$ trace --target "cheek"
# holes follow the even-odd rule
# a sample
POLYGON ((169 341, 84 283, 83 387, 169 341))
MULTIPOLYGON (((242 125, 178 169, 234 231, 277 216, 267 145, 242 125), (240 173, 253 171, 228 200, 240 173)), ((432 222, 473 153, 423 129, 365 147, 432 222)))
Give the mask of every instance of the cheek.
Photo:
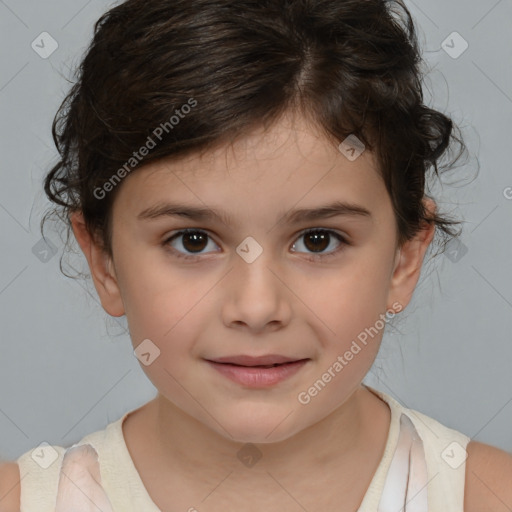
POLYGON ((128 320, 137 336, 146 336, 150 332, 157 337, 162 336, 183 318, 197 300, 197 296, 203 294, 208 290, 206 284, 199 279, 191 277, 190 273, 180 270, 166 259, 165 251, 161 248, 153 248, 149 249, 141 247, 140 251, 136 249, 129 253, 124 252, 118 264, 119 283, 128 320))
POLYGON ((384 265, 365 263, 361 257, 360 262, 343 268, 338 272, 332 272, 316 282, 315 289, 311 288, 308 294, 306 288, 303 293, 308 297, 307 304, 311 309, 339 339, 356 336, 360 331, 374 324, 380 314, 386 311, 389 282, 387 271, 384 265))
POLYGON ((316 327, 316 336, 322 343, 319 361, 319 374, 314 376, 314 381, 319 378, 322 382, 328 381, 327 387, 331 390, 320 394, 324 397, 317 401, 318 405, 336 404, 344 393, 362 380, 375 360, 386 327, 385 316, 387 305, 388 270, 381 262, 365 259, 362 255, 358 260, 340 270, 331 274, 323 280, 323 286, 316 288, 307 304, 315 314, 311 321, 316 327))

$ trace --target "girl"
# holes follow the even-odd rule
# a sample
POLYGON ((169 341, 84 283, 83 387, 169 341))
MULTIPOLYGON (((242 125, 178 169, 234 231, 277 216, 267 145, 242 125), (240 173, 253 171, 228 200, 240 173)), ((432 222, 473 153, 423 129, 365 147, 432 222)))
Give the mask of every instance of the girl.
POLYGON ((423 105, 417 40, 409 12, 401 2, 377 0, 240 0, 128 0, 102 16, 80 69, 80 76, 55 118, 53 134, 62 158, 45 179, 45 191, 73 232, 86 258, 103 308, 114 317, 126 315, 135 354, 158 393, 155 398, 70 447, 40 446, 2 468, 0 475, 0 511, 219 511, 234 510, 370 512, 480 512, 512 509, 512 458, 504 452, 476 442, 362 383, 377 354, 386 324, 408 306, 418 280, 424 256, 436 233, 446 240, 455 236, 454 221, 443 216, 425 193, 426 176, 452 144, 461 144, 448 117, 423 105))

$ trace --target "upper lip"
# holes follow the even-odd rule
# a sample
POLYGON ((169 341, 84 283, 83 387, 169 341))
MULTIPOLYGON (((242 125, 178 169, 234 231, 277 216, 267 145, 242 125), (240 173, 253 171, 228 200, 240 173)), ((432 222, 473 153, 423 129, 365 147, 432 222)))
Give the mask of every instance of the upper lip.
POLYGON ((209 361, 220 363, 228 363, 245 366, 253 366, 266 365, 279 364, 297 361, 305 359, 306 358, 296 358, 283 356, 283 355, 270 354, 268 355, 260 356, 256 357, 247 355, 242 355, 230 356, 213 359, 209 359, 209 361))

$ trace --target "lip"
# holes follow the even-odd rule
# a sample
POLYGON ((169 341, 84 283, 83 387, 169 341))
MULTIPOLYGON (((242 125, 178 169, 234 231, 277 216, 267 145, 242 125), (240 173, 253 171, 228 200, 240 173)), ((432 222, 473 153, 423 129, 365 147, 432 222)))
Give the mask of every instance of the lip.
POLYGON ((310 359, 302 359, 300 360, 289 360, 286 362, 276 363, 278 366, 267 368, 260 366, 247 366, 218 361, 206 360, 210 366, 216 370, 225 377, 243 386, 251 388, 265 388, 273 386, 291 377, 299 371, 310 359))
POLYGON ((267 365, 288 363, 297 361, 302 359, 288 357, 276 354, 267 354, 269 355, 258 356, 240 355, 236 355, 218 358, 209 361, 220 363, 229 363, 242 366, 263 366, 267 365))

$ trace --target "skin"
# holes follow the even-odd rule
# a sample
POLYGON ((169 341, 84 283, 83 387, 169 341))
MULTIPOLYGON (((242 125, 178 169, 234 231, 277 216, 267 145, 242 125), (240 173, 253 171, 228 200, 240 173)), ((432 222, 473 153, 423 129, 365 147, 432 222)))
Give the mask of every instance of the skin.
MULTIPOLYGON (((228 505, 266 507, 270 510, 295 510, 297 506, 283 488, 306 508, 338 509, 341 497, 348 511, 359 505, 383 453, 390 419, 389 407, 360 384, 378 353, 382 329, 307 406, 298 402, 298 393, 311 387, 365 329, 375 325, 381 314, 406 307, 417 283, 424 255, 435 231, 429 225, 399 251, 393 207, 370 151, 351 162, 311 124, 301 117, 285 116, 268 131, 257 130, 233 144, 200 156, 149 165, 126 178, 113 206, 113 259, 109 259, 86 233, 79 213, 72 218, 74 232, 87 258, 104 309, 112 316, 126 315, 134 348, 147 338, 159 348, 160 355, 150 366, 140 365, 159 392, 155 400, 128 417, 124 425, 127 444, 146 487, 159 507, 196 505, 231 472, 230 478, 208 498, 208 510, 221 510, 228 505), (273 353, 310 361, 295 376, 269 389, 250 389, 225 379, 204 360, 235 354, 263 355, 273 353), (233 224, 168 217, 141 221, 135 217, 145 209, 165 200, 224 210, 233 218, 233 224), (298 207, 318 207, 335 200, 342 200, 368 208, 371 218, 341 216, 293 225, 280 220, 283 213, 298 207), (329 258, 311 262, 312 251, 299 232, 307 228, 333 229, 351 242, 329 258), (193 263, 175 255, 188 252, 182 238, 164 246, 170 235, 183 228, 199 228, 212 235, 193 263), (263 253, 249 265, 234 250, 249 235, 263 248, 263 253), (235 454, 247 443, 256 444, 263 458, 250 469, 241 465, 235 454), (321 492, 327 487, 337 492, 321 492)), ((341 245, 333 236, 322 252, 333 252, 341 245)))

